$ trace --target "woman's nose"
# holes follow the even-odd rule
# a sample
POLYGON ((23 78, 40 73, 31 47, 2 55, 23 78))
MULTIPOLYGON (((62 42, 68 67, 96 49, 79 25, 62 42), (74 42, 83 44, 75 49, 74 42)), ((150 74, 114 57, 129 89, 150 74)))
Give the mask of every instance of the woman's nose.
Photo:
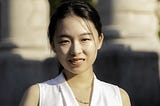
POLYGON ((82 53, 82 49, 81 44, 77 41, 76 41, 71 44, 70 53, 72 56, 75 56, 82 53))

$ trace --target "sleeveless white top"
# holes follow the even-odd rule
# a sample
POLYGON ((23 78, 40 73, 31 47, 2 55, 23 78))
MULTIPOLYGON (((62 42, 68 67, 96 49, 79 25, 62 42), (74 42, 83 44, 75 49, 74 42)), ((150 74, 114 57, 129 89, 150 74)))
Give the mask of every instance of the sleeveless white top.
MULTIPOLYGON (((64 77, 63 73, 60 74, 60 75, 55 78, 42 83, 39 83, 40 92, 39 105, 40 106, 79 106, 79 105, 72 91, 64 77)), ((119 88, 120 87, 107 83, 103 82, 97 79, 95 75, 94 77, 94 82, 92 95, 91 102, 90 106, 122 106, 122 102, 120 93, 119 88)))

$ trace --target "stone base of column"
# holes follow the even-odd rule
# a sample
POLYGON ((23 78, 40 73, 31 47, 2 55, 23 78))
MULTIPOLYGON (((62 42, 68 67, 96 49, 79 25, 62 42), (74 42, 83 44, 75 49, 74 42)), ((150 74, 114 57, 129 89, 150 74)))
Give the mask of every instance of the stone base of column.
POLYGON ((22 43, 18 45, 14 42, 8 41, 9 42, 5 41, 1 41, 0 44, 0 52, 1 50, 0 55, 3 57, 8 57, 10 55, 14 54, 18 55, 24 59, 29 60, 43 60, 49 57, 51 57, 55 55, 50 49, 49 45, 49 43, 47 47, 47 42, 43 44, 44 43, 39 44, 35 45, 37 44, 33 44, 33 42, 29 42, 31 43, 27 42, 26 46, 25 44, 21 42, 22 43))
POLYGON ((160 53, 160 41, 158 39, 150 38, 127 38, 111 39, 109 37, 109 40, 106 36, 106 39, 103 46, 104 46, 105 49, 110 50, 120 50, 122 49, 121 46, 123 46, 123 49, 128 50, 135 51, 140 51, 140 52, 142 51, 151 52, 149 51, 154 52, 160 53))

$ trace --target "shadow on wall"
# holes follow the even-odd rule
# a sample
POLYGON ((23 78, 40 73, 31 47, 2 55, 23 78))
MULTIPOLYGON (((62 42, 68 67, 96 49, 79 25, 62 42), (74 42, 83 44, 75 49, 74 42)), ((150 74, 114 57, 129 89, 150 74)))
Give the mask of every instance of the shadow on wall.
POLYGON ((9 29, 10 30, 9 26, 10 28, 9 23, 10 23, 9 16, 10 18, 9 13, 10 12, 9 9, 10 9, 9 4, 10 0, 3 0, 3 4, 1 0, 0 2, 0 14, 4 16, 2 17, 1 15, 0 18, 0 40, 1 42, 2 38, 4 39, 9 37, 9 31, 10 33, 9 29))
POLYGON ((24 92, 30 85, 50 79, 54 77, 58 74, 58 70, 57 63, 55 58, 46 59, 45 61, 37 61, 25 60, 18 55, 14 54, 11 53, 9 56, 0 56, 0 84, 1 82, 0 92, 1 96, 0 97, 0 105, 3 106, 17 106, 19 103, 22 97, 24 92))
POLYGON ((113 84, 117 84, 118 85, 124 89, 129 93, 132 105, 133 106, 160 106, 160 91, 159 72, 158 61, 158 57, 157 53, 151 52, 143 52, 123 51, 107 51, 103 50, 105 51, 101 51, 95 64, 95 74, 96 72, 98 78, 105 81, 105 82, 109 82, 113 84))

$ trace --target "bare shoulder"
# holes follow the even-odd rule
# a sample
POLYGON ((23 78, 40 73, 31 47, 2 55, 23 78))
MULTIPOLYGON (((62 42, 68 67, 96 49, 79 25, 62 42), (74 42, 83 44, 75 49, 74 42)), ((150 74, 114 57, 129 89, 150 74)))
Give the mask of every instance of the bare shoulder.
POLYGON ((33 85, 26 90, 23 97, 19 106, 38 106, 39 96, 39 88, 38 84, 34 84, 36 85, 33 85))
POLYGON ((121 88, 120 89, 121 96, 122 98, 122 102, 123 106, 131 106, 130 99, 126 91, 121 88))

